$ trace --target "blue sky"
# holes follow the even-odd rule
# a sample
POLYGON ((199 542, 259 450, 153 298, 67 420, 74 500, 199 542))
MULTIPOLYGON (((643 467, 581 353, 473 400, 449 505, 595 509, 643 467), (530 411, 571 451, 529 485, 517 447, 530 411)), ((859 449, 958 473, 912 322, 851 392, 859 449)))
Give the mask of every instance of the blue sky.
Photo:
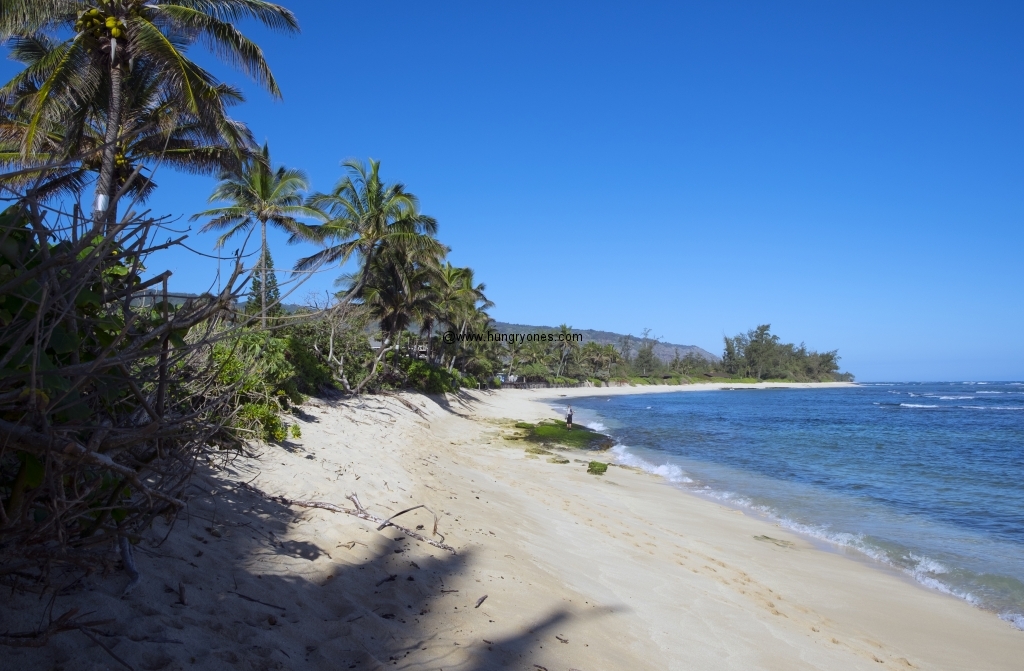
MULTIPOLYGON (((645 326, 668 341, 721 350, 721 338, 768 321, 784 340, 840 351, 844 366, 864 380, 1023 379, 1024 371, 1021 252, 1024 241, 1024 88, 1024 7, 1018 3, 413 3, 332 3, 285 0, 304 28, 297 38, 269 34, 251 24, 242 28, 261 42, 285 97, 277 103, 237 73, 197 54, 227 81, 243 85, 250 100, 234 112, 270 145, 276 161, 308 171, 315 189, 328 190, 341 174, 340 161, 350 157, 381 159, 384 177, 404 182, 435 218, 455 264, 472 266, 488 288, 497 320, 639 333, 645 326)), ((203 209, 213 181, 162 173, 153 211, 184 216, 203 209)), ((182 292, 206 289, 217 264, 173 252, 149 265, 174 270, 173 286, 182 292)), ((273 253, 279 269, 310 251, 272 235, 273 253)), ((334 272, 312 278, 296 297, 331 288, 334 272)), ((189 244, 208 253, 214 236, 194 235, 189 244)))

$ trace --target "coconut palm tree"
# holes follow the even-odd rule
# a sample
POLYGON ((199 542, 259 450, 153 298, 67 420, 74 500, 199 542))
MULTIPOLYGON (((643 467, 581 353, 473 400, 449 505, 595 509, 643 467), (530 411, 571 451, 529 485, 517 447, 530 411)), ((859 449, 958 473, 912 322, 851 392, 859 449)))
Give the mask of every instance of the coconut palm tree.
MULTIPOLYGON (((188 112, 165 95, 161 74, 150 61, 137 65, 125 79, 121 115, 122 139, 118 144, 110 200, 123 189, 127 195, 142 200, 157 186, 145 170, 159 162, 172 168, 194 174, 215 174, 237 163, 240 151, 254 143, 245 125, 227 118, 223 110, 244 100, 239 91, 222 84, 217 87, 220 98, 219 110, 213 118, 200 118, 188 112)), ((38 90, 37 82, 24 77, 8 94, 8 103, 0 107, 0 166, 16 169, 40 166, 39 172, 18 171, 15 175, 0 177, 10 188, 31 188, 35 196, 43 200, 64 195, 77 196, 101 169, 100 149, 104 143, 107 110, 102 106, 83 107, 59 123, 48 122, 37 151, 29 155, 23 155, 24 139, 31 126, 31 115, 26 111, 38 90), (64 159, 58 167, 48 165, 55 159, 64 159)), ((11 56, 32 71, 53 57, 57 43, 43 35, 12 41, 11 56)))
POLYGON ((256 224, 260 226, 261 248, 259 271, 263 293, 261 297, 261 327, 267 326, 267 302, 265 293, 267 285, 267 226, 273 225, 291 233, 297 239, 306 225, 300 222, 300 218, 324 219, 322 212, 304 204, 303 191, 308 188, 308 179, 302 170, 280 167, 273 169, 268 145, 264 144, 260 152, 242 163, 237 170, 225 173, 209 198, 209 202, 229 202, 227 206, 210 209, 192 216, 191 220, 211 218, 202 228, 202 232, 227 229, 216 242, 218 248, 233 236, 248 231, 256 224))
POLYGON ((342 266, 354 257, 360 265, 341 302, 346 303, 359 296, 369 277, 369 271, 377 256, 394 244, 403 244, 408 251, 439 258, 446 254, 446 248, 433 237, 437 231, 437 220, 418 212, 418 197, 406 191, 402 183, 385 183, 379 176, 380 161, 369 160, 368 165, 352 158, 342 163, 348 173, 331 192, 311 195, 306 204, 326 213, 329 219, 321 225, 306 227, 296 233, 295 238, 311 240, 325 246, 323 250, 298 261, 296 270, 307 270, 334 263, 342 266))
POLYGON ((362 284, 356 299, 369 310, 370 315, 377 321, 382 333, 381 345, 368 376, 353 390, 358 393, 374 375, 384 356, 390 351, 399 349, 401 335, 415 321, 421 321, 434 313, 436 306, 435 288, 432 284, 438 273, 438 258, 427 252, 424 246, 405 240, 391 242, 373 257, 369 267, 349 276, 350 282, 362 284))
MULTIPOLYGON (((464 334, 468 326, 474 322, 479 323, 478 313, 486 315, 483 311, 493 306, 484 293, 486 287, 483 283, 474 285, 473 269, 453 266, 449 261, 438 267, 432 282, 433 292, 433 308, 430 318, 431 322, 436 321, 446 325, 450 331, 464 334)), ((448 365, 450 372, 459 348, 457 342, 452 348, 452 358, 448 365)))
MULTIPOLYGON (((453 297, 453 301, 445 306, 445 314, 444 319, 452 330, 456 330, 461 334, 465 334, 469 326, 473 325, 477 328, 476 332, 482 333, 490 323, 490 318, 485 311, 494 305, 485 295, 486 286, 482 283, 474 284, 474 271, 469 267, 459 269, 458 287, 453 297)), ((449 373, 454 368, 455 360, 454 353, 448 367, 449 373)), ((459 347, 456 343, 456 352, 459 347)))
POLYGON ((454 266, 449 262, 439 265, 430 280, 430 309, 423 314, 420 320, 420 337, 425 336, 428 346, 428 359, 433 362, 432 341, 434 328, 440 323, 444 323, 445 306, 452 303, 461 285, 461 269, 454 266))
POLYGON ((583 345, 579 352, 579 356, 582 361, 587 364, 589 373, 593 377, 599 377, 604 358, 604 352, 602 347, 598 342, 590 341, 583 345))
POLYGON ((619 352, 614 345, 609 343, 602 346, 602 351, 600 361, 605 366, 609 379, 611 376, 612 366, 622 361, 622 358, 619 352))
POLYGON ((532 340, 524 343, 520 348, 520 365, 519 372, 526 381, 541 379, 550 373, 550 364, 551 354, 545 344, 539 340, 532 340))
POLYGON ((559 326, 558 335, 558 348, 559 356, 556 375, 561 377, 565 369, 565 365, 570 358, 576 356, 580 349, 580 344, 573 339, 572 327, 563 323, 559 326))
POLYGON ((277 98, 281 94, 261 50, 232 25, 246 18, 253 18, 272 29, 295 33, 299 28, 293 14, 282 6, 263 0, 4 0, 0 5, 0 40, 27 39, 42 33, 61 37, 50 58, 36 68, 25 69, 5 89, 31 80, 38 89, 24 107, 27 120, 21 152, 30 157, 44 145, 47 130, 105 96, 105 126, 93 214, 95 221, 108 219, 110 211, 110 195, 115 177, 119 137, 123 136, 122 117, 125 75, 146 60, 160 73, 161 83, 168 96, 197 118, 207 118, 222 99, 215 78, 187 57, 187 48, 199 40, 207 44, 217 56, 242 70, 277 98))

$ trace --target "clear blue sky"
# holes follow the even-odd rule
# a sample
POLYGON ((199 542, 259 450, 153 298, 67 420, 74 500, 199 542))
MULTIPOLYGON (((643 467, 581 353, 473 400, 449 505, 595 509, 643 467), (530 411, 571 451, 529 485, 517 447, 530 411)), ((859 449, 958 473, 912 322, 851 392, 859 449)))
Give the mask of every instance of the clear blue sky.
MULTIPOLYGON (((839 349, 844 366, 863 380, 1023 379, 1022 260, 1024 204, 1024 6, 1019 3, 857 2, 707 3, 358 3, 284 0, 303 24, 300 37, 270 35, 252 25, 242 27, 263 44, 285 97, 277 103, 235 71, 213 67, 227 81, 243 85, 250 100, 234 113, 270 144, 275 160, 308 171, 315 189, 331 188, 346 157, 379 158, 386 178, 403 181, 440 223, 440 238, 453 249, 452 262, 473 267, 487 286, 497 320, 639 333, 644 326, 671 343, 695 344, 719 353, 723 337, 768 321, 782 338, 818 349, 839 349)), ((213 181, 162 174, 153 210, 186 216, 202 208, 213 181)), ((173 287, 182 291, 204 291, 212 276, 211 263, 171 254, 149 265, 174 269, 173 287)), ((307 252, 274 235, 274 257, 280 269, 307 252)), ((314 278, 299 294, 328 289, 334 274, 314 278)), ((195 236, 189 244, 210 252, 213 236, 195 236)))

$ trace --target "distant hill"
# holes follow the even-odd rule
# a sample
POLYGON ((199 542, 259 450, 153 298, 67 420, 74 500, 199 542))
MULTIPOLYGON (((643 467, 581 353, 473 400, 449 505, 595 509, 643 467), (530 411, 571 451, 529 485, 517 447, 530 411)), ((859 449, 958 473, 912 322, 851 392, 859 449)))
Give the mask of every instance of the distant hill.
MULTIPOLYGON (((680 357, 685 357, 689 351, 710 361, 720 361, 719 357, 697 346, 658 342, 654 348, 654 355, 666 363, 673 359, 677 350, 680 357)), ((583 334, 584 343, 593 341, 599 344, 611 344, 618 347, 625 334, 604 331, 573 328, 573 332, 583 334)), ((557 330, 557 327, 524 325, 501 322, 493 322, 493 328, 500 333, 516 333, 541 332, 557 330)), ((634 333, 634 355, 639 343, 639 339, 634 333)))

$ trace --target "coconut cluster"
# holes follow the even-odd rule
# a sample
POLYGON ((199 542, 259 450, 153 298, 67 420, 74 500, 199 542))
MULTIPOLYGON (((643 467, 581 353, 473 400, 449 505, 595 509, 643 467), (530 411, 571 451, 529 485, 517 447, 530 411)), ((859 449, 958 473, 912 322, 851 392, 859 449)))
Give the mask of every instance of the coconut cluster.
MULTIPOLYGON (((79 33, 88 33, 98 39, 106 37, 120 38, 125 32, 126 28, 124 23, 117 17, 94 7, 81 13, 75 25, 75 31, 79 33)), ((103 3, 108 5, 111 3, 103 3)))

